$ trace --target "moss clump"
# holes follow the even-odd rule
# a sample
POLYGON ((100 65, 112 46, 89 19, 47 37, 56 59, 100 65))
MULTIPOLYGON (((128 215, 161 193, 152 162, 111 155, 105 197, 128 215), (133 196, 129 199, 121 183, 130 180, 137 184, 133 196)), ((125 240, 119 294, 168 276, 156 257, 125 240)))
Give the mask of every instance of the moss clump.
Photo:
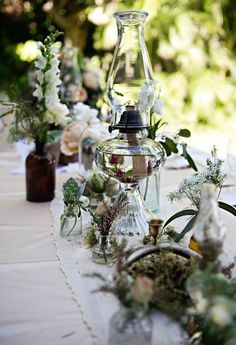
POLYGON ((194 267, 192 260, 187 260, 182 257, 177 255, 172 252, 162 252, 158 254, 153 254, 147 257, 141 259, 133 264, 128 268, 128 272, 134 277, 138 275, 145 275, 154 280, 154 295, 152 299, 151 306, 170 315, 175 318, 181 317, 186 309, 190 304, 190 300, 185 286, 187 278, 192 274, 194 267))

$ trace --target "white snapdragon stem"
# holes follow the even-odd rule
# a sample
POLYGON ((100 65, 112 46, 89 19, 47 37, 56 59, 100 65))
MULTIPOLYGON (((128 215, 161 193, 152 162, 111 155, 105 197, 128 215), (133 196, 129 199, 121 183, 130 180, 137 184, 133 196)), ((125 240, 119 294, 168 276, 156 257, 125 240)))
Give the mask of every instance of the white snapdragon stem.
MULTIPOLYGON (((38 68, 37 75, 37 83, 36 88, 33 94, 40 101, 44 101, 45 106, 46 110, 45 117, 45 121, 50 124, 54 124, 57 125, 66 123, 66 116, 68 115, 69 111, 66 105, 61 103, 59 97, 59 87, 61 83, 60 76, 58 53, 58 49, 54 43, 50 48, 51 58, 49 59, 42 55, 38 56, 35 66, 38 68), (47 64, 51 67, 45 72, 44 69, 47 64), (46 85, 45 89, 43 89, 44 82, 46 85)), ((43 47, 41 41, 38 45, 39 48, 43 47)))

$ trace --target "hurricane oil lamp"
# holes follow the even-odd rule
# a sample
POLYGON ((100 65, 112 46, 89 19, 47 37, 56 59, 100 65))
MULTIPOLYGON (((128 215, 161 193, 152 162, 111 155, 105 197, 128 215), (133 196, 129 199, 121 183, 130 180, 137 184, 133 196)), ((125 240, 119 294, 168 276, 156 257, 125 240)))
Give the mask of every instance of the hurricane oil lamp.
POLYGON ((96 164, 102 171, 110 176, 115 178, 120 182, 126 184, 126 189, 119 194, 114 207, 119 207, 119 212, 117 217, 113 223, 112 228, 117 235, 139 235, 148 233, 148 222, 150 214, 143 202, 137 188, 139 181, 149 176, 153 173, 158 170, 164 159, 165 155, 163 147, 156 141, 147 138, 147 131, 149 123, 150 110, 153 104, 155 95, 155 84, 152 75, 152 71, 143 35, 145 19, 148 13, 141 11, 120 11, 113 14, 117 21, 118 35, 118 39, 107 83, 107 98, 112 111, 113 119, 109 131, 118 130, 118 135, 114 138, 104 141, 97 147, 95 155, 96 164))

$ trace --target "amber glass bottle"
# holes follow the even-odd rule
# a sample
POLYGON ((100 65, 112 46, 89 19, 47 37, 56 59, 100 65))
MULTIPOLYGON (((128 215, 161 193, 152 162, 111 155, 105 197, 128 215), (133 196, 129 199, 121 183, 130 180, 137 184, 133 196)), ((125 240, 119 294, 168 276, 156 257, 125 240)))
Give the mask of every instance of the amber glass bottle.
POLYGON ((26 159, 26 200, 33 202, 40 202, 49 201, 54 198, 55 182, 55 160, 53 156, 50 151, 48 153, 46 150, 45 143, 36 142, 35 146, 35 150, 28 155, 26 159))

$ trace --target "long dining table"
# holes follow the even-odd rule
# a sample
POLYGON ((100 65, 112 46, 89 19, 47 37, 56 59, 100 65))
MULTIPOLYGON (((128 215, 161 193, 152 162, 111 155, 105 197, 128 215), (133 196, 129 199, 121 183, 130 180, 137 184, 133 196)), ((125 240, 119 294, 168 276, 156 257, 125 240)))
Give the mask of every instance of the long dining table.
MULTIPOLYGON (((71 256, 69 263, 59 250, 53 222, 50 202, 34 203, 26 201, 25 194, 25 175, 13 173, 20 163, 20 158, 14 147, 7 144, 4 134, 0 138, 0 345, 90 345, 94 344, 107 345, 107 336, 110 318, 119 305, 113 296, 104 296, 100 293, 92 294, 91 291, 97 284, 91 279, 83 277, 86 270, 107 273, 109 269, 93 263, 90 250, 82 247, 75 251, 79 256, 71 256), (75 281, 71 285, 70 276, 70 268, 73 264, 72 259, 77 260, 74 272, 78 272, 78 277, 74 277, 75 281)), ((191 168, 177 169, 166 169, 162 173, 160 193, 161 211, 162 218, 175 212, 176 206, 169 203, 166 197, 167 193, 175 189, 183 177, 189 176, 192 172, 191 168)), ((225 242, 225 252, 232 257, 236 254, 236 229, 234 217, 224 211, 220 213, 228 230, 225 242)), ((70 176, 76 176, 77 172, 58 172, 56 176, 56 189, 60 192, 63 182, 70 176)))

